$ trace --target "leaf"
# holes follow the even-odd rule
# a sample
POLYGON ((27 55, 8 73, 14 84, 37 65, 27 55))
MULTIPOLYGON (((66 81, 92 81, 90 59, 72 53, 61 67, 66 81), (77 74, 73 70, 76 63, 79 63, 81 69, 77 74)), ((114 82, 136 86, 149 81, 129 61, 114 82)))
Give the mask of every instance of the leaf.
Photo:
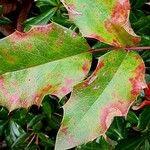
POLYGON ((129 111, 126 119, 129 123, 133 125, 137 125, 138 123, 139 119, 135 113, 136 112, 130 111, 129 111))
POLYGON ((107 136, 112 140, 116 141, 126 138, 127 134, 126 123, 124 118, 120 117, 114 117, 114 119, 112 123, 106 133, 107 136))
POLYGON ((41 140, 43 144, 43 146, 46 145, 51 145, 49 146, 54 145, 54 142, 46 135, 42 133, 38 133, 38 136, 41 140))
POLYGON ((31 135, 30 133, 24 133, 18 137, 14 142, 13 145, 10 146, 14 149, 18 149, 16 148, 20 149, 18 148, 22 149, 27 146, 28 142, 27 144, 27 139, 29 139, 31 135))
POLYGON ((147 129, 148 129, 148 128, 150 125, 150 115, 148 115, 150 112, 150 107, 148 107, 144 109, 142 113, 141 113, 139 117, 138 128, 142 130, 147 129))
POLYGON ((8 145, 11 146, 18 138, 19 137, 23 134, 25 133, 25 132, 20 125, 15 122, 12 120, 10 120, 5 128, 6 128, 5 133, 5 138, 6 140, 8 145))
POLYGON ((134 25, 132 25, 135 31, 140 35, 145 35, 145 36, 150 34, 150 32, 148 32, 150 29, 150 15, 142 17, 139 19, 137 19, 139 20, 134 23, 132 24, 134 25))
POLYGON ((11 20, 5 17, 0 17, 0 25, 4 25, 12 23, 11 20))
POLYGON ((81 0, 61 0, 64 5, 67 9, 70 17, 79 28, 82 34, 87 37, 94 38, 108 44, 118 47, 132 46, 139 42, 140 38, 136 36, 132 29, 130 25, 129 20, 130 5, 129 0, 111 0, 107 1, 101 0, 81 0))
POLYGON ((57 0, 38 0, 36 3, 36 5, 40 8, 41 8, 42 11, 46 6, 50 6, 48 7, 52 6, 50 7, 54 6, 54 7, 58 5, 59 4, 61 3, 57 0))
POLYGON ((126 116, 129 108, 140 92, 146 86, 144 76, 145 71, 145 67, 144 63, 141 58, 138 54, 134 52, 130 52, 118 51, 117 50, 108 53, 99 58, 98 66, 92 75, 86 80, 82 83, 76 86, 74 89, 70 99, 64 106, 64 116, 62 124, 58 133, 56 142, 56 146, 55 150, 68 149, 86 142, 91 141, 96 138, 102 134, 104 134, 109 127, 114 116, 126 116))
MULTIPOLYGON (((49 118, 51 118, 52 112, 52 107, 48 101, 49 99, 47 101, 47 99, 43 101, 42 106, 43 114, 47 116, 49 118)), ((46 96, 46 98, 47 98, 47 97, 46 96)))
POLYGON ((140 137, 130 137, 126 139, 124 139, 121 141, 119 143, 116 147, 115 150, 121 150, 119 149, 124 150, 133 150, 131 149, 137 150, 141 149, 141 147, 144 143, 145 138, 144 140, 144 138, 139 136, 140 137))
POLYGON ((5 38, 0 41, 0 104, 6 107, 11 111, 19 107, 24 107, 26 108, 34 104, 40 105, 42 100, 45 95, 50 94, 56 95, 60 98, 72 91, 73 86, 80 82, 87 74, 90 68, 91 62, 91 53, 86 53, 89 48, 85 40, 77 35, 73 32, 56 24, 48 24, 50 25, 35 27, 30 31, 26 33, 21 33, 17 31, 11 35, 5 38))
POLYGON ((111 145, 105 141, 105 140, 102 136, 95 141, 90 142, 86 144, 80 146, 75 149, 77 150, 100 150, 98 149, 103 150, 112 150, 113 149, 111 145))
POLYGON ((139 8, 143 6, 147 1, 148 0, 136 0, 133 6, 133 8, 139 8))
POLYGON ((37 124, 38 122, 43 121, 41 120, 45 117, 41 114, 34 116, 32 120, 28 123, 27 127, 30 128, 37 124))
POLYGON ((51 8, 53 9, 48 10, 41 14, 36 17, 33 17, 27 20, 26 19, 25 26, 25 31, 26 31, 32 27, 34 25, 44 25, 48 23, 55 13, 57 9, 55 8, 51 8))

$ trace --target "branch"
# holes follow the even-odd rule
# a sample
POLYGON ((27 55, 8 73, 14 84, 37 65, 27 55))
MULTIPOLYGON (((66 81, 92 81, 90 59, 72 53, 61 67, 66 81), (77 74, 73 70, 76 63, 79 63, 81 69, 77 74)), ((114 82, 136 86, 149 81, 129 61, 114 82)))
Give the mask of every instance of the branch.
POLYGON ((0 5, 4 6, 3 7, 2 14, 5 15, 10 13, 16 10, 17 8, 18 2, 16 1, 2 0, 0 0, 0 5))
POLYGON ((17 24, 17 30, 21 32, 23 32, 24 28, 23 26, 24 22, 27 18, 29 12, 31 8, 32 4, 34 1, 35 0, 24 0, 23 5, 22 3, 22 8, 18 17, 17 24))
POLYGON ((120 48, 117 47, 110 47, 106 48, 94 49, 89 50, 89 52, 93 53, 96 52, 101 52, 111 50, 115 50, 124 49, 126 51, 132 51, 130 50, 135 51, 148 50, 150 50, 150 46, 145 46, 143 47, 133 47, 127 48, 129 47, 123 48, 118 47, 120 48))

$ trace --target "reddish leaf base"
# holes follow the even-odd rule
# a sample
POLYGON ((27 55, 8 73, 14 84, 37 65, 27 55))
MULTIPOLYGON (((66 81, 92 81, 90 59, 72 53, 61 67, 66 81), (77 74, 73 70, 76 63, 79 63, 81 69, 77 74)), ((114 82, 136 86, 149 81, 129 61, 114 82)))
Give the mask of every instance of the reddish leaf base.
POLYGON ((147 87, 144 91, 147 98, 150 99, 150 82, 147 86, 147 87))
POLYGON ((135 110, 139 110, 145 107, 145 106, 149 106, 150 104, 150 83, 146 86, 148 87, 144 90, 145 94, 146 100, 145 100, 138 106, 133 106, 133 108, 131 109, 135 110))
POLYGON ((145 107, 146 106, 150 106, 150 100, 144 100, 141 104, 137 106, 133 106, 132 109, 135 110, 139 110, 145 107))

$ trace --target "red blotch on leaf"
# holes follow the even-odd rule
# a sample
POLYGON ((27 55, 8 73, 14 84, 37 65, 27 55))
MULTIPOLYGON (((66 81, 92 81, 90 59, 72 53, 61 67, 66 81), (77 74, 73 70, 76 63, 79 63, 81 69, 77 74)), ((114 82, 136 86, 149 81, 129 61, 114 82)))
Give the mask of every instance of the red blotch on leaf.
POLYGON ((60 131, 62 134, 67 135, 68 133, 68 128, 67 127, 63 127, 63 125, 60 129, 60 131))
POLYGON ((139 65, 136 69, 134 73, 135 73, 135 76, 134 77, 129 79, 130 82, 132 87, 131 92, 131 96, 134 100, 140 92, 145 86, 145 83, 142 81, 144 81, 145 67, 143 63, 139 65))
POLYGON ((100 113, 101 118, 100 119, 100 126, 102 127, 102 131, 99 132, 104 133, 109 127, 112 121, 115 116, 125 116, 127 113, 127 108, 131 105, 127 103, 124 103, 121 101, 114 103, 108 105, 101 110, 100 113))
POLYGON ((114 39, 113 38, 112 45, 114 45, 116 47, 121 47, 120 43, 116 40, 114 39))
POLYGON ((95 33, 88 35, 89 38, 93 38, 103 42, 105 42, 105 39, 104 38, 100 36, 95 34, 95 33))
POLYGON ((87 60, 87 62, 86 60, 82 67, 83 72, 86 76, 89 70, 89 66, 91 65, 91 61, 87 60))
POLYGON ((118 0, 116 4, 113 9, 112 14, 111 21, 114 23, 125 23, 127 21, 129 13, 130 7, 130 5, 129 0, 118 0))
POLYGON ((73 86, 74 81, 71 79, 66 79, 64 85, 63 87, 62 85, 61 92, 65 95, 67 95, 71 90, 72 85, 73 86))
POLYGON ((50 92, 52 88, 52 85, 49 84, 46 86, 42 89, 41 88, 41 92, 40 90, 39 93, 33 95, 34 102, 33 100, 33 102, 34 104, 39 106, 41 103, 42 99, 45 95, 45 94, 50 92))
POLYGON ((104 62, 102 61, 101 60, 98 64, 96 69, 95 71, 96 75, 98 71, 104 67, 104 62))
POLYGON ((12 43, 13 44, 14 44, 23 40, 27 40, 31 37, 29 36, 33 36, 34 34, 38 35, 36 34, 41 34, 45 36, 46 35, 52 30, 52 24, 47 24, 49 25, 39 26, 35 27, 28 32, 21 32, 17 31, 12 34, 9 36, 10 40, 12 43))
POLYGON ((49 84, 45 87, 44 88, 42 91, 46 93, 50 91, 52 87, 53 86, 49 84))
POLYGON ((72 35, 73 38, 77 37, 78 34, 75 32, 73 32, 72 35))
POLYGON ((33 47, 31 43, 30 42, 27 46, 28 51, 29 50, 33 48, 31 47, 33 47))
POLYGON ((135 42, 135 44, 140 42, 141 38, 139 37, 134 37, 133 35, 132 40, 134 44, 135 42))

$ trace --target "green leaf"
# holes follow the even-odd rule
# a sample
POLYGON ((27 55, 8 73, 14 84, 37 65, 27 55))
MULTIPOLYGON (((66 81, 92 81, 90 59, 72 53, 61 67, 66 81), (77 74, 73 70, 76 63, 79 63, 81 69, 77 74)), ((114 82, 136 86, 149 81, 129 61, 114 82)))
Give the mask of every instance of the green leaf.
POLYGON ((49 10, 48 10, 40 15, 39 15, 36 17, 31 18, 26 21, 25 24, 25 31, 29 30, 33 25, 44 25, 48 23, 55 13, 57 9, 58 8, 53 7, 55 8, 53 8, 49 10))
POLYGON ((77 150, 112 150, 112 146, 106 142, 104 138, 102 136, 96 140, 93 141, 86 144, 80 146, 75 149, 77 150))
POLYGON ((148 139, 145 140, 144 150, 149 150, 150 146, 150 143, 148 139))
MULTIPOLYGON (((141 149, 141 145, 145 144, 144 143, 144 140, 146 140, 142 137, 130 137, 126 139, 124 139, 121 141, 119 143, 116 147, 115 150, 140 150, 141 149)), ((144 148, 143 150, 145 150, 144 148)))
POLYGON ((135 2, 133 4, 133 8, 139 8, 143 6, 147 1, 148 0, 135 0, 135 2))
POLYGON ((148 46, 150 42, 150 36, 147 36, 145 35, 141 37, 141 43, 140 41, 141 45, 142 46, 148 46))
POLYGON ((87 37, 94 38, 103 42, 117 47, 132 46, 139 42, 140 38, 134 34, 133 30, 130 26, 129 19, 130 5, 129 0, 111 0, 107 1, 101 0, 92 0, 94 1, 88 0, 61 0, 64 5, 68 11, 71 20, 75 21, 74 22, 79 28, 82 34, 87 37))
MULTIPOLYGON (((38 0, 36 4, 39 8, 40 8, 44 6, 45 8, 45 5, 48 5, 51 6, 49 5, 53 6, 57 6, 58 5, 58 1, 56 0, 38 0)), ((59 1, 59 3, 60 3, 60 2, 59 1)))
POLYGON ((3 107, 0 107, 0 120, 3 120, 8 119, 8 112, 9 114, 8 110, 3 107))
POLYGON ((27 140, 30 138, 31 134, 29 133, 24 133, 16 139, 12 146, 12 148, 18 149, 16 148, 20 149, 18 148, 22 149, 21 148, 23 149, 25 146, 26 148, 27 143, 28 145, 27 140))
POLYGON ((120 117, 115 117, 112 123, 106 133, 107 136, 113 140, 116 141, 126 138, 127 134, 126 125, 125 119, 120 117))
POLYGON ((54 142, 46 135, 42 133, 39 133, 37 134, 40 140, 41 140, 43 145, 52 146, 54 145, 54 142))
POLYGON ((134 125, 137 125, 139 120, 137 116, 133 111, 129 111, 129 112, 127 116, 127 121, 134 125))
POLYGON ((5 17, 1 17, 0 20, 0 25, 4 25, 12 23, 13 22, 9 19, 5 17))
POLYGON ((12 120, 11 119, 7 125, 5 132, 5 138, 9 146, 13 146, 12 145, 18 138, 19 137, 26 132, 20 127, 22 126, 20 126, 15 122, 12 120))
MULTIPOLYGON (((51 118, 52 112, 52 107, 50 103, 47 101, 50 99, 45 99, 42 104, 42 109, 45 115, 49 118, 51 118)), ((47 98, 47 97, 46 96, 46 98, 47 98)))
MULTIPOLYGON (((25 109, 19 109, 13 112, 13 114, 12 119, 17 123, 22 126, 26 124, 31 117, 29 119, 29 115, 27 110, 25 109)), ((32 115, 32 117, 33 117, 33 116, 32 115)))
POLYGON ((32 127, 42 120, 44 117, 42 114, 41 114, 34 116, 34 118, 28 123, 27 127, 30 128, 32 127))
POLYGON ((145 71, 145 67, 144 63, 141 58, 136 52, 113 51, 106 54, 99 58, 98 66, 92 75, 86 80, 80 84, 75 87, 70 99, 64 106, 64 116, 63 121, 57 136, 56 146, 56 150, 68 149, 81 144, 92 140, 96 138, 101 134, 104 134, 109 127, 114 116, 126 116, 126 115, 131 104, 136 98, 142 89, 146 86, 144 76, 145 71))
POLYGON ((147 129, 150 127, 150 115, 147 114, 150 114, 150 107, 148 107, 144 109, 142 113, 141 113, 139 117, 138 128, 142 130, 147 129))
POLYGON ((0 41, 0 104, 6 107, 11 111, 19 107, 24 107, 26 108, 34 104, 39 105, 41 104, 41 102, 45 95, 52 94, 57 96, 61 98, 67 94, 72 90, 73 86, 77 84, 82 80, 83 80, 89 71, 91 63, 91 54, 86 51, 90 49, 87 44, 85 39, 77 35, 73 32, 56 24, 48 24, 50 25, 35 27, 30 31, 26 33, 21 33, 17 31, 11 35, 5 38, 0 41))
POLYGON ((7 127, 7 125, 8 121, 6 120, 0 120, 0 136, 2 137, 4 134, 4 132, 7 127))
POLYGON ((150 34, 149 30, 150 32, 150 15, 142 17, 140 19, 139 18, 137 22, 136 20, 136 22, 132 24, 133 27, 136 32, 137 33, 141 35, 141 34, 147 36, 145 35, 149 35, 150 34))

